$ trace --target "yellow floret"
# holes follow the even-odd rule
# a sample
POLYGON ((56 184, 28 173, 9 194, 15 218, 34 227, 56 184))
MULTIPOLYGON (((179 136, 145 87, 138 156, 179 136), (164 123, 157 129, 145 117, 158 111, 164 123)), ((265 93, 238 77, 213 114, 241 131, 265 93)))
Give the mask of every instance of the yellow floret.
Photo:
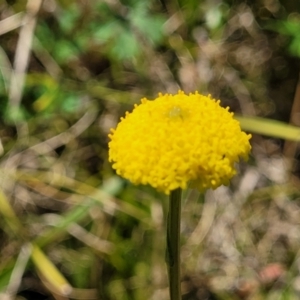
POLYGON ((235 162, 239 162, 239 157, 247 159, 251 148, 249 140, 252 136, 242 132, 238 121, 233 118, 233 113, 228 112, 228 108, 222 108, 219 101, 214 100, 210 96, 204 96, 197 93, 187 95, 180 91, 175 95, 161 94, 153 101, 142 99, 140 105, 136 105, 131 113, 127 112, 125 118, 121 118, 117 128, 111 130, 109 146, 109 160, 118 174, 136 184, 148 184, 167 194, 177 188, 186 188, 188 183, 202 191, 210 188, 214 189, 223 184, 227 185, 236 172, 234 166, 235 162))

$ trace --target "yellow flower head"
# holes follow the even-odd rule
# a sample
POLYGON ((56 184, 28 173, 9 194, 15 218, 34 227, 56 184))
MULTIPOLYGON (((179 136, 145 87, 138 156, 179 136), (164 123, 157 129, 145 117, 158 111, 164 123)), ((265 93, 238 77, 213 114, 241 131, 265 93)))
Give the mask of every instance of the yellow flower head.
POLYGON ((197 93, 187 95, 180 91, 175 95, 161 94, 153 101, 142 99, 140 105, 136 105, 131 113, 127 112, 125 118, 121 118, 117 128, 111 130, 109 146, 109 160, 118 174, 136 184, 148 184, 167 194, 177 188, 186 188, 188 183, 202 191, 209 188, 216 188, 223 184, 227 185, 236 172, 234 164, 239 161, 239 157, 247 158, 251 148, 249 140, 252 136, 242 132, 238 121, 233 118, 233 113, 228 112, 228 108, 222 108, 219 101, 214 100, 210 96, 204 96, 197 93))

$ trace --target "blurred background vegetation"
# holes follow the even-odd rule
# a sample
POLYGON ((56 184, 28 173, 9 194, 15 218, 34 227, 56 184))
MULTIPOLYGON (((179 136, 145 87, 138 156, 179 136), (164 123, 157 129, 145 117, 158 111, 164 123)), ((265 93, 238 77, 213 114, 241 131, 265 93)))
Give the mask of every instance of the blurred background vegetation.
MULTIPOLYGON (((164 261, 165 241, 166 197, 148 187, 134 186, 115 175, 107 160, 108 133, 111 127, 115 127, 120 117, 143 97, 154 99, 158 92, 176 93, 178 89, 190 92, 210 93, 238 115, 267 118, 299 126, 300 100, 299 67, 300 47, 300 7, 297 0, 178 0, 174 1, 138 0, 43 0, 1 0, 0 5, 0 139, 0 299, 87 299, 121 300, 168 299, 168 280, 164 261)), ((185 191, 182 216, 182 241, 183 299, 300 299, 300 220, 299 155, 295 141, 254 134, 252 140, 253 151, 249 163, 240 163, 239 172, 230 185, 202 195, 192 190, 185 191)))

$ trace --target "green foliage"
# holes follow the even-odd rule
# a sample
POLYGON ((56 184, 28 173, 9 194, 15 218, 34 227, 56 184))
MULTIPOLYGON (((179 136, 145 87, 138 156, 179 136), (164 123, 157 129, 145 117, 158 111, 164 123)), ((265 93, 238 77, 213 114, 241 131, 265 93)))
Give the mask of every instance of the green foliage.
POLYGON ((289 38, 288 48, 291 54, 294 56, 300 57, 300 19, 291 19, 289 20, 279 20, 275 22, 269 23, 271 24, 267 27, 289 38))
POLYGON ((108 56, 113 60, 120 60, 133 59, 137 56, 141 55, 143 47, 158 45, 162 40, 163 36, 163 32, 162 28, 163 24, 166 20, 162 15, 151 15, 149 11, 149 5, 148 1, 138 1, 125 8, 129 11, 125 15, 111 10, 106 3, 101 3, 98 8, 100 17, 104 21, 101 23, 91 23, 90 28, 91 35, 95 42, 101 45, 106 45, 104 49, 108 56))
POLYGON ((63 31, 61 33, 65 35, 58 39, 54 34, 54 32, 50 29, 46 23, 40 24, 37 28, 37 38, 43 46, 53 57, 58 63, 64 65, 72 60, 77 58, 80 52, 76 43, 76 41, 68 41, 68 34, 64 33, 65 28, 60 23, 61 27, 59 28, 63 31))

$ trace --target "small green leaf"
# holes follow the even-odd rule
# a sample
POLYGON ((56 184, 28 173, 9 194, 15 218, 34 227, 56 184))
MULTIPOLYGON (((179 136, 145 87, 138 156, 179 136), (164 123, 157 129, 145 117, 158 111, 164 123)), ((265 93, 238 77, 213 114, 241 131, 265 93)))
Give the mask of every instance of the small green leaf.
POLYGON ((115 43, 112 49, 112 54, 116 56, 117 58, 121 60, 126 59, 130 59, 134 57, 139 54, 140 50, 138 42, 134 35, 129 31, 123 31, 123 32, 115 42, 115 43))
POLYGON ((63 10, 59 18, 58 19, 59 24, 61 28, 65 33, 69 33, 73 30, 76 25, 76 21, 77 21, 81 13, 79 6, 73 3, 73 4, 68 7, 67 9, 63 10))
POLYGON ((107 22, 108 23, 102 25, 96 30, 95 31, 93 35, 95 40, 101 42, 99 43, 103 43, 109 41, 109 40, 114 38, 117 36, 119 39, 119 33, 123 31, 124 30, 119 22, 118 22, 114 20, 113 21, 107 22))
POLYGON ((157 15, 154 16, 147 14, 146 8, 140 5, 138 5, 130 12, 129 17, 130 21, 132 24, 136 29, 138 31, 142 34, 144 39, 149 41, 153 43, 154 45, 158 43, 163 37, 163 30, 162 30, 164 22, 166 21, 164 17, 157 15))
POLYGON ((78 54, 79 50, 76 48, 74 44, 66 40, 62 40, 58 42, 57 41, 57 45, 54 49, 53 54, 55 58, 58 62, 63 63, 70 61, 72 58, 76 58, 78 54))

